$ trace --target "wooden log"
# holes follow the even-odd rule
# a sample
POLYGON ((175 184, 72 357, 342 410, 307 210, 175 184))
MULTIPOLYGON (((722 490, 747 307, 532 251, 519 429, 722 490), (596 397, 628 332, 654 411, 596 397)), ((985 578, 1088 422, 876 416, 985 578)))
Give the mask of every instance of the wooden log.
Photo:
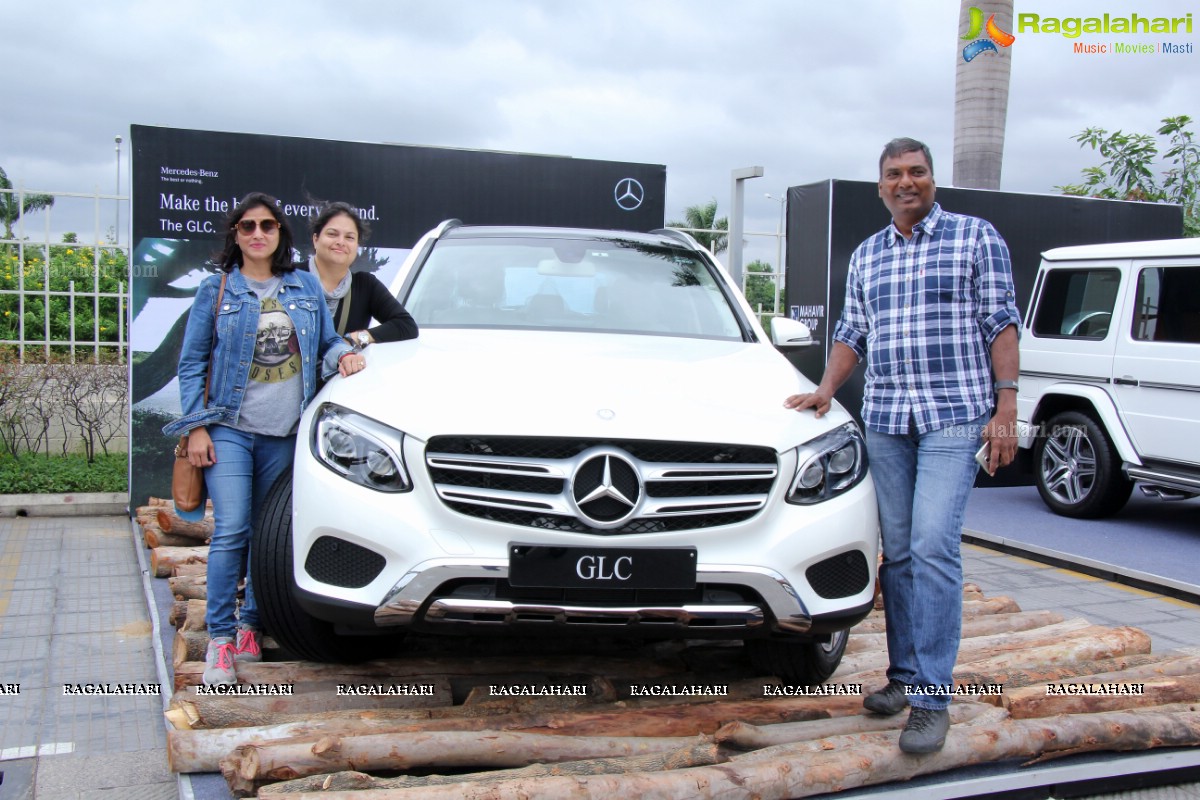
MULTIPOLYGON (((1200 655, 1159 656, 1159 660, 1145 663, 1110 669, 1096 669, 1089 679, 1096 682, 1115 681, 1150 680, 1162 677, 1189 676, 1200 675, 1200 655)), ((1093 667, 1100 666, 1094 662, 1093 667)))
POLYGON ((182 564, 174 566, 171 572, 171 577, 177 577, 207 575, 207 563, 203 564, 182 564))
MULTIPOLYGON (((174 509, 174 501, 170 498, 159 498, 151 496, 148 499, 146 506, 138 506, 139 514, 144 507, 155 510, 161 507, 165 507, 174 509)), ((213 507, 211 498, 206 501, 206 513, 211 513, 213 507)))
POLYGON ((207 516, 198 521, 181 519, 172 509, 159 508, 154 518, 162 532, 171 533, 183 538, 193 540, 192 544, 199 543, 206 544, 210 541, 214 530, 215 520, 212 516, 207 516))
POLYGON ((964 619, 993 614, 1003 614, 1020 612, 1021 608, 1013 598, 1005 596, 995 596, 981 600, 967 600, 963 602, 962 611, 964 619))
MULTIPOLYGON (((963 639, 959 643, 958 660, 981 658, 1004 653, 1017 648, 1035 647, 1085 635, 1098 635, 1111 629, 1090 625, 1085 619, 1078 618, 1047 626, 1028 630, 963 639)), ((889 659, 886 647, 881 650, 855 653, 844 657, 835 674, 840 675, 888 666, 889 659)))
POLYGON ((198 543, 194 539, 165 532, 154 521, 148 520, 142 524, 143 539, 147 547, 151 549, 162 547, 173 547, 177 548, 194 546, 198 543))
POLYGON ((618 692, 609 679, 601 676, 581 676, 568 682, 552 680, 540 680, 539 684, 570 687, 570 693, 533 695, 503 696, 501 686, 479 684, 470 690, 461 706, 488 710, 497 713, 512 713, 560 710, 613 702, 618 699, 618 692))
POLYGON ((168 621, 171 626, 177 628, 181 625, 186 617, 187 609, 187 600, 176 600, 172 602, 171 610, 168 613, 168 621))
MULTIPOLYGON (((429 675, 440 675, 452 679, 460 677, 483 681, 482 676, 492 676, 491 683, 500 683, 499 678, 533 672, 547 677, 547 683, 556 675, 589 675, 614 681, 637 681, 677 673, 680 665, 676 658, 657 661, 581 655, 550 658, 485 657, 477 658, 445 657, 416 657, 371 661, 350 665, 334 665, 299 661, 256 664, 252 673, 256 682, 270 683, 299 682, 311 680, 335 680, 344 675, 349 683, 375 683, 381 680, 398 680, 429 675)), ((176 689, 199 684, 204 664, 175 664, 176 689)))
POLYGON ((180 564, 188 564, 207 563, 208 547, 160 547, 152 550, 150 556, 151 569, 156 577, 167 577, 171 575, 172 568, 180 564))
POLYGON ((1094 674, 1098 671, 1106 673, 1135 668, 1148 667, 1168 660, 1172 657, 1148 654, 1136 654, 1098 660, 1048 665, 1021 665, 985 672, 975 670, 975 662, 967 662, 954 667, 955 682, 971 685, 986 684, 1002 684, 1006 690, 1094 674))
POLYGON ((253 742, 308 737, 314 741, 322 737, 369 733, 389 733, 405 727, 422 712, 418 710, 386 710, 392 713, 406 713, 402 719, 394 719, 383 710, 341 713, 338 718, 290 722, 273 725, 202 729, 190 729, 188 714, 190 704, 182 704, 167 710, 166 715, 172 725, 167 732, 167 753, 169 768, 176 773, 218 772, 220 760, 239 747, 253 742))
POLYGON ((172 709, 179 709, 171 718, 176 727, 204 728, 278 724, 319 719, 346 721, 348 716, 371 715, 380 718, 392 717, 398 723, 393 730, 403 732, 447 730, 471 731, 486 730, 609 736, 689 736, 713 732, 726 722, 739 719, 755 724, 767 724, 861 713, 863 700, 857 694, 837 697, 790 697, 745 701, 704 703, 629 710, 621 708, 622 704, 598 706, 593 709, 465 717, 450 708, 447 714, 438 714, 439 709, 379 709, 368 712, 329 711, 323 715, 310 712, 289 713, 255 708, 246 703, 198 704, 193 697, 176 697, 171 700, 172 709))
MULTIPOLYGON (((952 726, 943 751, 915 758, 897 757, 894 733, 838 737, 818 743, 829 748, 814 749, 811 742, 774 746, 718 766, 622 775, 502 780, 420 787, 416 789, 369 789, 355 792, 335 791, 321 793, 322 800, 480 800, 521 800, 630 797, 649 798, 734 798, 753 797, 768 800, 805 797, 901 780, 985 762, 1034 757, 1047 752, 1121 751, 1200 744, 1200 712, 1177 714, 1114 712, 1039 720, 1015 720, 988 726, 952 726)), ((303 793, 272 794, 276 800, 304 799, 303 793)))
MULTIPOLYGON (((963 620, 987 615, 1015 613, 1022 611, 1019 606, 1012 598, 1004 596, 996 596, 980 600, 964 600, 962 607, 963 620)), ((867 633, 879 633, 885 631, 885 623, 883 613, 874 612, 853 628, 854 632, 867 633)))
POLYGON ((206 600, 207 592, 207 579, 205 574, 198 575, 182 575, 168 578, 168 585, 171 592, 177 600, 206 600))
POLYGON ((1036 666, 1040 668, 1065 664, 1076 664, 1134 654, 1149 654, 1151 649, 1150 637, 1139 629, 1123 626, 1080 638, 1071 638, 1055 644, 1025 647, 1006 653, 960 663, 962 669, 986 675, 1008 670, 1036 666))
MULTIPOLYGON (((444 674, 414 675, 402 661, 376 661, 350 665, 338 664, 318 664, 313 662, 264 660, 258 663, 239 663, 237 671, 239 682, 250 684, 295 684, 322 683, 334 686, 342 685, 348 688, 342 691, 370 691, 375 687, 397 686, 406 687, 428 686, 448 677, 444 674)), ((201 661, 188 661, 180 664, 175 670, 173 687, 177 692, 201 684, 205 664, 201 661)), ((267 645, 273 640, 263 637, 264 652, 270 649, 267 645)), ((399 691, 417 691, 413 688, 399 691)))
POLYGON ((376 789, 414 788, 479 781, 492 781, 500 779, 531 779, 569 775, 626 774, 640 772, 658 772, 719 763, 727 760, 715 744, 706 743, 693 745, 676 751, 646 755, 564 762, 552 764, 533 764, 523 768, 454 775, 401 776, 393 778, 378 778, 359 772, 347 771, 276 783, 262 787, 258 792, 258 798, 270 798, 294 792, 319 792, 376 789))
POLYGON ((240 664, 238 670, 239 684, 271 687, 265 690, 274 693, 261 696, 224 694, 202 695, 197 692, 198 687, 188 687, 174 694, 171 707, 184 707, 199 720, 204 720, 209 727, 229 727, 241 724, 269 722, 277 715, 307 715, 329 711, 348 712, 381 709, 424 709, 453 704, 449 683, 444 676, 425 676, 424 683, 412 690, 394 694, 343 694, 334 681, 312 681, 299 684, 279 683, 249 684, 240 664))
MULTIPOLYGON (((793 742, 815 740, 844 735, 900 729, 907 723, 907 714, 884 716, 864 712, 858 715, 761 726, 735 721, 722 726, 713 736, 716 743, 747 751, 793 742)), ((982 715, 992 722, 997 722, 1009 716, 1006 711, 987 704, 971 702, 955 702, 950 705, 951 724, 960 724, 974 720, 982 715)))
MULTIPOLYGON (((979 616, 964 620, 962 624, 962 639, 1035 629, 1063 622, 1064 618, 1061 614, 1051 611, 1033 611, 979 616)), ((878 633, 863 633, 856 627, 852 631, 847 643, 846 654, 883 650, 886 650, 886 634, 882 632, 878 633)))
POLYGON ((696 743, 693 739, 636 737, 570 736, 486 731, 482 732, 444 732, 328 737, 316 741, 292 740, 243 745, 221 762, 221 771, 235 796, 249 796, 263 783, 351 769, 371 771, 397 771, 433 767, 440 769, 466 767, 499 768, 523 767, 531 764, 633 756, 670 752, 696 743))
POLYGON ((172 656, 172 662, 175 667, 185 662, 204 661, 207 648, 210 638, 206 630, 194 631, 177 630, 173 641, 172 656))
POLYGON ((184 618, 181 625, 177 626, 177 630, 190 631, 206 631, 206 607, 207 605, 205 600, 190 599, 185 601, 186 607, 184 618))
POLYGON ((1075 678, 1070 681, 1025 687, 1008 692, 1003 697, 1004 706, 1015 720, 1065 714, 1086 714, 1176 703, 1200 703, 1200 675, 1190 674, 1143 680, 1100 680, 1088 677, 1075 678))

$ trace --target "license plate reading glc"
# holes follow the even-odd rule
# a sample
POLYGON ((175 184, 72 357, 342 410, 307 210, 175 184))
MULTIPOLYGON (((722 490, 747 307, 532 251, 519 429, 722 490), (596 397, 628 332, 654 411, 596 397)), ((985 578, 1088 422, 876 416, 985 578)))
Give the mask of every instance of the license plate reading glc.
POLYGON ((696 548, 601 548, 537 545, 513 543, 509 545, 509 583, 515 587, 670 589, 692 589, 696 582, 696 548))

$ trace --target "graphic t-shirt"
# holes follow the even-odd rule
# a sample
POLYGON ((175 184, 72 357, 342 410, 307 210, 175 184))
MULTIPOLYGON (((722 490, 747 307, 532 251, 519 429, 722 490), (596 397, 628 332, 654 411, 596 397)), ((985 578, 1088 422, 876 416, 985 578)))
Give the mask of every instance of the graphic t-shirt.
POLYGON ((303 395, 302 360, 297 336, 291 319, 277 297, 282 280, 279 276, 265 281, 246 279, 247 286, 258 296, 261 306, 253 360, 238 422, 234 427, 247 432, 278 436, 294 433, 297 427, 303 395))

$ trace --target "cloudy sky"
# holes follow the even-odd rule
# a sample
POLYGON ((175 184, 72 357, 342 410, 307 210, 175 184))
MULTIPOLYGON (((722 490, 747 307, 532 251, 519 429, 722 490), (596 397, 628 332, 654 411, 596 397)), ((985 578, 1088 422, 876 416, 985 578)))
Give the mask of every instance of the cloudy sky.
MULTIPOLYGON (((97 3, 7 0, 0 8, 7 77, 0 126, 0 166, 29 190, 114 192, 117 172, 114 135, 122 135, 121 190, 128 192, 129 125, 136 124, 346 140, 519 151, 667 165, 667 217, 679 217, 684 206, 714 198, 727 210, 731 169, 761 164, 766 174, 747 186, 747 231, 775 231, 780 208, 763 194, 781 195, 786 187, 831 178, 874 180, 881 144, 899 134, 924 139, 933 148, 940 185, 951 185, 955 64, 962 58, 957 3, 946 0, 815 3, 798 0, 691 0, 515 0, 287 2, 204 3, 187 0, 97 3)), ((1078 179, 1080 168, 1099 160, 1070 138, 1089 125, 1152 133, 1164 116, 1200 112, 1200 54, 1078 56, 1071 42, 1200 43, 1200 8, 1191 34, 1064 37, 1058 34, 1018 34, 1013 56, 1003 190, 1044 193, 1078 179)), ((1015 11, 1046 16, 1184 16, 1197 6, 1184 0, 1017 0, 1015 11)), ((774 261, 774 241, 754 238, 746 257, 774 261)))

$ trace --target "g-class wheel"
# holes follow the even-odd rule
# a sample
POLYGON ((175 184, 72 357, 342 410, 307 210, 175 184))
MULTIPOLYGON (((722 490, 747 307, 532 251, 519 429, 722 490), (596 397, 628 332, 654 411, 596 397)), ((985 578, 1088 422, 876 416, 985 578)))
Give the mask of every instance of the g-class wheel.
POLYGON ((1053 416, 1046 425, 1046 434, 1038 438, 1034 452, 1037 487, 1046 505, 1057 514, 1077 518, 1096 518, 1110 515, 1121 509, 1129 499, 1134 484, 1122 473, 1120 456, 1101 425, 1090 416, 1076 411, 1066 411, 1053 416))

